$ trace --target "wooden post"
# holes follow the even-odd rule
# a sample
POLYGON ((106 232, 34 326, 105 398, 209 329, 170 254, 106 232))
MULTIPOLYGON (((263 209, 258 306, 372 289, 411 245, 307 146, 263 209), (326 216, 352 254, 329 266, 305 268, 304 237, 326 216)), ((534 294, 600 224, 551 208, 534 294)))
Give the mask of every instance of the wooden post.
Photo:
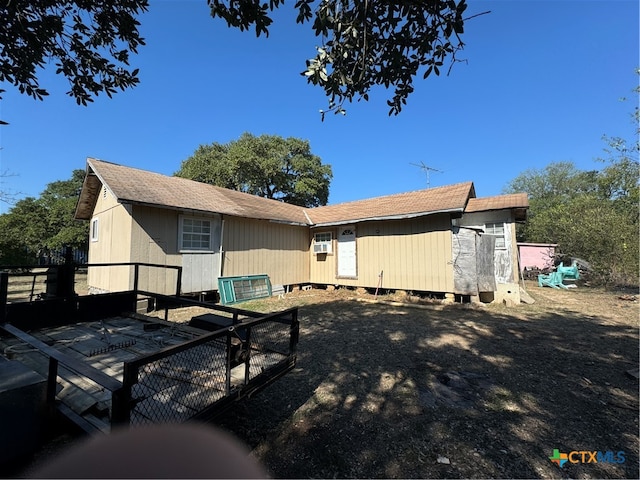
POLYGON ((6 321, 6 309, 7 305, 8 285, 8 272, 0 272, 0 324, 4 324, 6 321))

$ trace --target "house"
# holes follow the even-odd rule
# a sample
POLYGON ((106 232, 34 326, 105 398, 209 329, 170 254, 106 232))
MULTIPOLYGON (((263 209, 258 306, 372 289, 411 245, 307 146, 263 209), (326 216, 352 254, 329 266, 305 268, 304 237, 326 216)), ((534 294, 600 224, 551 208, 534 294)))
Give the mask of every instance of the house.
MULTIPOLYGON (((289 285, 316 284, 431 292, 451 298, 458 294, 488 301, 509 297, 519 303, 517 250, 514 224, 525 219, 528 203, 526 193, 476 199, 474 184, 470 182, 315 208, 305 208, 176 177, 171 177, 88 158, 87 171, 76 212, 76 218, 91 220, 89 263, 139 262, 182 266, 182 294, 216 291, 218 277, 260 274, 268 274, 273 284, 289 285)), ((88 283, 93 292, 115 291, 129 288, 132 281, 131 267, 90 268, 88 283)), ((174 293, 176 272, 157 273, 150 266, 139 273, 140 288, 156 292, 174 293)))

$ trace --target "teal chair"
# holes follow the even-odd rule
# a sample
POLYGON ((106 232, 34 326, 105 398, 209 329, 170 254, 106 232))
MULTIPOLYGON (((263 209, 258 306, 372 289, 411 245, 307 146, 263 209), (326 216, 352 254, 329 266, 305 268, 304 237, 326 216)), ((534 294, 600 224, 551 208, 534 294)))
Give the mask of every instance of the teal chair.
POLYGON ((579 272, 578 268, 574 262, 571 266, 565 267, 562 262, 557 268, 556 271, 563 274, 564 279, 579 280, 579 272))
POLYGON ((557 289, 560 288, 569 289, 563 282, 564 277, 562 273, 558 271, 546 275, 542 274, 538 276, 538 284, 540 288, 546 286, 557 289))

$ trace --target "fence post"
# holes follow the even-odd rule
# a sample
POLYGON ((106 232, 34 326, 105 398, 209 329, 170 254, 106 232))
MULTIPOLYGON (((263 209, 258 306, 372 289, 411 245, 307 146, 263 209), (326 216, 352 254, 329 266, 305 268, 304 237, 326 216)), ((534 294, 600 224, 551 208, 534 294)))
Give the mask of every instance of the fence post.
POLYGON ((134 296, 132 310, 133 312, 137 312, 138 291, 139 281, 139 264, 135 262, 134 267, 133 292, 133 298, 134 296))
POLYGON ((7 298, 8 292, 8 272, 0 272, 0 324, 5 323, 6 319, 7 298))
POLYGON ((129 427, 131 423, 132 387, 138 380, 138 367, 125 362, 123 366, 123 379, 121 388, 112 392, 112 418, 111 422, 112 426, 129 427))
POLYGON ((137 296, 139 281, 139 264, 135 262, 134 266, 134 270, 133 289, 134 292, 137 296))
POLYGON ((73 258, 73 252, 71 246, 66 246, 64 253, 64 262, 58 271, 58 283, 57 288, 58 292, 58 296, 62 297, 70 301, 75 295, 74 287, 75 281, 74 276, 75 272, 73 258))
POLYGON ((298 307, 294 307, 294 310, 291 312, 292 316, 290 328, 290 337, 289 354, 295 357, 297 354, 297 346, 299 339, 299 328, 298 311, 298 307))
POLYGON ((181 282, 182 272, 182 268, 181 266, 177 268, 177 273, 176 292, 176 297, 180 297, 181 289, 181 282))
POLYGON ((53 407, 55 402, 57 384, 58 368, 59 361, 53 357, 49 357, 49 364, 47 382, 46 397, 46 401, 49 407, 53 407))

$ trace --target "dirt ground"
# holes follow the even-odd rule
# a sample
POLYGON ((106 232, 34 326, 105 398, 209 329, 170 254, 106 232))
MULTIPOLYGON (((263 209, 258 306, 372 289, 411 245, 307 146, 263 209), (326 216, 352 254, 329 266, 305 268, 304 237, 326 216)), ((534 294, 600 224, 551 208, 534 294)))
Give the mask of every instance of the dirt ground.
MULTIPOLYGON (((586 288, 556 290, 529 283, 526 288, 537 303, 509 308, 503 305, 446 305, 405 295, 378 296, 342 289, 334 291, 314 290, 291 293, 284 297, 241 304, 242 308, 268 312, 299 305, 301 326, 297 368, 261 392, 237 405, 214 423, 245 442, 274 478, 638 478, 638 380, 625 372, 639 367, 639 302, 637 292, 617 292, 586 288), (624 452, 624 463, 566 463, 561 469, 549 460, 555 449, 567 454, 573 451, 605 452, 624 452)), ((190 318, 192 312, 175 312, 171 318, 190 318)))
MULTIPOLYGON (((638 301, 627 292, 611 292, 586 288, 559 291, 530 284, 527 289, 537 303, 509 308, 502 305, 475 307, 469 305, 401 307, 365 301, 373 298, 348 290, 299 292, 288 297, 254 304, 252 308, 270 311, 299 304, 302 313, 298 368, 253 398, 241 404, 218 423, 251 446, 254 455, 278 478, 638 478, 638 381, 624 372, 638 367, 638 301), (624 452, 625 463, 566 463, 561 469, 549 459, 555 448, 564 454, 573 451, 624 452)), ((383 300, 417 300, 406 298, 389 297, 383 300)))

